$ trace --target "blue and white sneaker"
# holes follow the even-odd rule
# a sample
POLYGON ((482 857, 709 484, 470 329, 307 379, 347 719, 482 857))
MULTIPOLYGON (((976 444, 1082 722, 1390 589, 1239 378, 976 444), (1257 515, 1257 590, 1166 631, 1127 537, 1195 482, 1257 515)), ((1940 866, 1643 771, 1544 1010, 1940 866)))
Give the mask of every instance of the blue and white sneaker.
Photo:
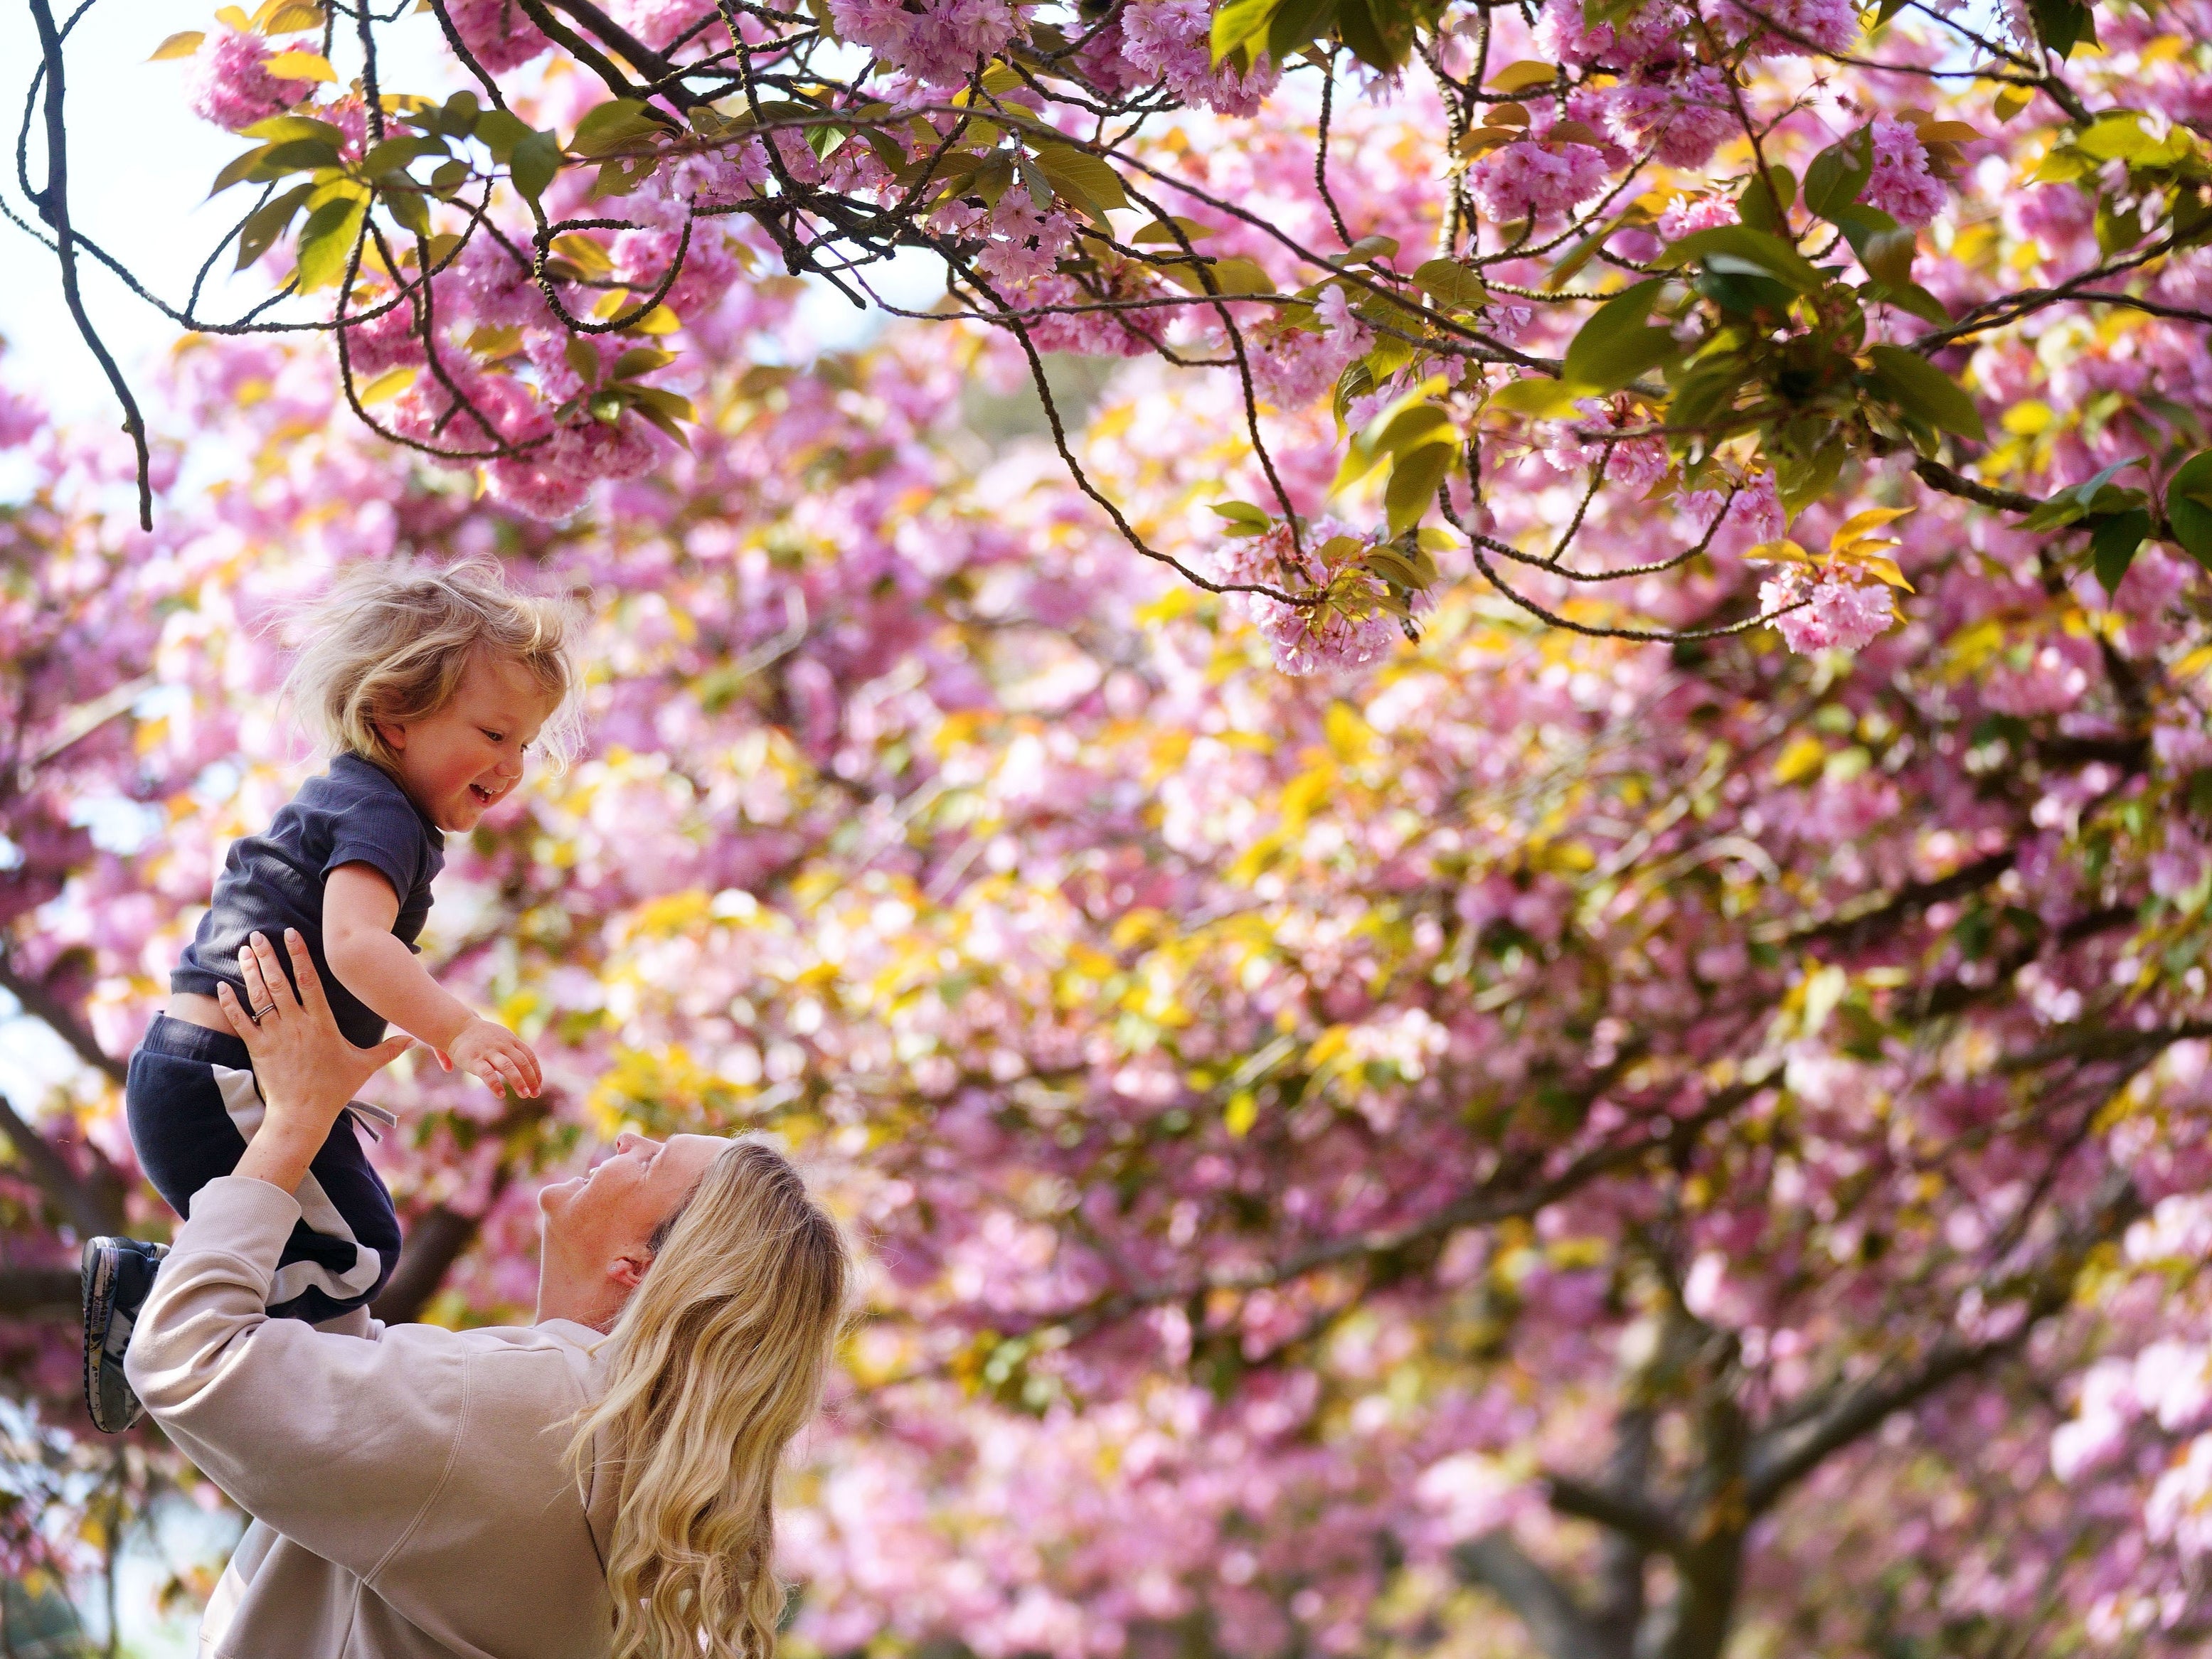
POLYGON ((118 1433, 134 1425, 143 1409, 125 1377, 124 1359, 135 1322, 154 1285, 158 1265, 168 1247, 131 1239, 99 1237, 87 1241, 82 1254, 81 1279, 84 1334, 84 1387, 87 1407, 94 1425, 104 1432, 118 1433))

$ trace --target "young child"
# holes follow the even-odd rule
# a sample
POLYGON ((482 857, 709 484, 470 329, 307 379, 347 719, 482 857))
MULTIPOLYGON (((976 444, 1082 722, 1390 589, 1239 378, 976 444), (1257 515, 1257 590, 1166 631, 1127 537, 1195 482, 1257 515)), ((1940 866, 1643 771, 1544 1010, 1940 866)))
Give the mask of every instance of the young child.
MULTIPOLYGON (((538 1060, 520 1039, 443 990, 414 957, 448 833, 464 834, 520 784, 532 743, 565 749, 578 678, 564 607, 511 590, 495 565, 472 562, 439 571, 392 562, 358 572, 309 616, 287 694, 331 756, 327 772, 308 781, 263 833, 234 842, 198 933, 172 977, 172 997, 131 1057, 125 1086, 129 1127, 140 1164, 165 1200, 182 1217, 202 1185, 232 1171, 262 1113, 248 1055, 212 994, 225 981, 251 1012, 238 952, 257 929, 276 940, 289 926, 305 936, 341 1030, 364 1048, 382 1041, 389 1020, 495 1090, 535 1097, 542 1085, 538 1060)), ((335 1127, 296 1195, 303 1209, 270 1291, 269 1314, 325 1324, 365 1309, 396 1266, 401 1235, 392 1200, 347 1118, 374 1109, 357 1105, 335 1127)), ((129 1239, 94 1238, 83 1249, 86 1400, 95 1425, 111 1433, 130 1426, 141 1411, 124 1377, 123 1353, 164 1249, 129 1239)))

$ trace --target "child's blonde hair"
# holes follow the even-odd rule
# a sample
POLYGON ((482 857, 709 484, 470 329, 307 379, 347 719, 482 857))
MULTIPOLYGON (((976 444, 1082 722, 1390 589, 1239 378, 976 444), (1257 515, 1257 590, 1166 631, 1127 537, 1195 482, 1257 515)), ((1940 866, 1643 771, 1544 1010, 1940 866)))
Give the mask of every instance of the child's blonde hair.
POLYGON ((378 728, 378 721, 404 723, 433 715, 455 696, 470 659, 479 650, 521 665, 543 685, 555 704, 532 746, 556 771, 566 764, 577 748, 579 671, 572 655, 579 623, 568 602, 524 593, 511 586, 500 565, 488 559, 472 559, 442 568, 395 561, 363 564, 342 577, 327 595, 298 618, 299 650, 284 688, 294 708, 326 751, 354 753, 390 770, 398 757, 378 728))

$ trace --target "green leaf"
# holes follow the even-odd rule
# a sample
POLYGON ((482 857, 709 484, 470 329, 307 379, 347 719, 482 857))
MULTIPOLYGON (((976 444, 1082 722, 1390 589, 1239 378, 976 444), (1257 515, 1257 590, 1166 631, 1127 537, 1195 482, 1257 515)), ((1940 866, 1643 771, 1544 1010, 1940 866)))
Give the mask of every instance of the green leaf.
POLYGON ((495 108, 482 112, 474 123, 475 136, 489 149, 496 160, 504 164, 508 161, 516 148, 532 136, 533 130, 509 111, 495 108))
POLYGON ((1469 308, 1479 307, 1487 301, 1487 294, 1475 272, 1454 259, 1435 258, 1425 262, 1411 274, 1413 285, 1443 306, 1469 308))
POLYGON ((1413 9, 1401 0, 1340 0, 1337 21, 1339 36, 1357 58, 1387 75, 1402 67, 1411 56, 1414 31, 1413 9))
POLYGON ((1215 67, 1245 48, 1247 62, 1253 49, 1249 45, 1266 34, 1280 0, 1231 0, 1213 14, 1210 33, 1211 58, 1215 67))
POLYGON ((2028 9, 2038 38, 2044 46, 2064 60, 2079 44, 2097 42, 2092 9, 2080 0, 2028 0, 2028 9))
POLYGON ((1023 155, 1016 158, 1017 173, 1030 197, 1033 205, 1040 214, 1048 212, 1055 195, 1052 183, 1030 157, 1023 155))
POLYGON ((225 165, 216 177, 210 190, 210 198, 252 176, 259 168, 271 147, 264 143, 241 154, 225 165))
POLYGON ((514 147, 509 162, 511 181, 520 192, 535 204, 559 171, 562 156, 554 133, 535 131, 514 147))
POLYGON ((578 123, 569 147, 582 155, 600 155, 615 149, 629 147, 643 139, 661 137, 667 129, 639 100, 616 99, 592 107, 578 123))
POLYGON ((1126 209, 1130 205, 1119 173, 1103 158, 1069 145, 1046 143, 1036 146, 1035 165, 1054 190, 1096 218, 1103 218, 1102 210, 1126 209))
POLYGON ((573 336, 564 345, 564 356, 568 365, 588 388, 599 383, 601 365, 598 351, 588 339, 573 336))
POLYGON ((2166 492, 2166 515, 2177 541, 2194 560, 2212 570, 2212 451, 2195 455, 2178 467, 2168 481, 2166 492))
POLYGON ((1982 418, 1971 397, 1956 381, 1925 358, 1897 346, 1877 344, 1868 349, 1876 378, 1900 408, 1942 431, 1985 442, 1987 434, 1982 418))
POLYGON ((1154 221, 1138 230, 1129 240, 1133 244, 1164 243, 1172 245, 1177 242, 1174 229, 1180 228, 1185 240, 1194 241, 1217 234, 1216 228, 1187 218, 1178 216, 1170 221, 1154 221))
POLYGON ((1837 222, 1839 212, 1854 205, 1871 179, 1873 162, 1870 125, 1817 154, 1808 167, 1804 182, 1804 201, 1809 210, 1822 218, 1837 222))
POLYGON ((2109 596, 2117 591, 2142 544, 2150 532, 2150 520, 2147 512, 2137 509, 2099 521, 2093 532, 2091 545, 2093 563, 2097 578, 2109 596))
POLYGON ((1493 392, 1489 399, 1490 405, 1536 418, 1557 418, 1572 412, 1575 398, 1580 395, 1576 388, 1559 380, 1533 376, 1510 382, 1493 392))
POLYGON ((253 211, 240 228, 237 269, 243 270, 262 256, 285 232, 299 209, 314 190, 313 183, 303 183, 276 197, 253 211))
POLYGON ((335 149, 344 143, 345 134, 333 124, 313 118, 293 115, 279 115, 264 119, 241 130, 242 135, 271 143, 301 139, 319 139, 327 143, 335 149))
POLYGON ((1914 231, 1899 225, 1891 216, 1877 209, 1855 204, 1839 210, 1833 217, 1863 267, 1877 281, 1895 289, 1910 283, 1917 243, 1914 231))
POLYGON ((1326 36, 1334 28, 1338 13, 1338 0, 1285 0, 1277 9, 1267 29, 1266 49, 1269 58, 1277 65, 1286 64, 1290 58, 1317 39, 1326 36))
POLYGON ((362 160, 361 169, 368 177, 377 178, 404 170, 422 156, 434 154, 442 155, 447 153, 443 140, 429 137, 406 135, 386 139, 371 147, 362 160))
POLYGON ((623 396, 641 412, 657 410, 674 420, 696 421, 696 410, 689 398, 665 388, 644 386, 626 386, 621 389, 623 396))
POLYGON ((307 294, 335 284, 342 279, 366 214, 367 202, 356 198, 343 197, 325 202, 313 211, 301 231, 297 250, 297 291, 307 294))
POLYGON ((1653 278, 1637 283, 1608 300, 1593 313, 1566 349, 1561 378, 1579 393, 1618 391, 1672 356, 1679 349, 1668 330, 1648 326, 1646 321, 1665 284, 1665 278, 1653 278))
POLYGON ((626 350, 618 356, 611 370, 611 379, 617 380, 627 380, 665 367, 675 360, 675 354, 651 347, 635 347, 626 350))
POLYGON ((2082 483, 2069 487, 2038 505, 2022 518, 2021 527, 2031 530, 2054 530, 2079 521, 2091 514, 2118 514, 2147 500, 2142 491, 2118 489, 2111 483, 2119 472, 2142 464, 2141 458, 2129 458, 2109 465, 2082 483))
POLYGON ((1938 297, 1921 285, 1909 282, 1893 286, 1881 283, 1869 283, 1862 289, 1863 297, 1895 306, 1906 313, 1939 327, 1949 325, 1954 319, 1938 297))
POLYGON ((262 155, 261 166, 272 173, 314 170, 338 166, 341 158, 338 145, 319 137, 301 137, 275 143, 262 155))
POLYGON ((465 137, 473 131, 482 112, 482 104, 474 91, 465 89, 455 92, 447 98, 435 117, 436 129, 453 137, 465 137))
POLYGON ((1767 276, 1802 295, 1818 294, 1826 285, 1826 279, 1792 246, 1779 237, 1744 225, 1729 225, 1695 232, 1670 245, 1662 257, 1665 264, 1676 266, 1694 260, 1724 274, 1749 274, 1767 276))
POLYGON ((1397 457, 1385 494, 1385 507, 1391 534, 1395 537, 1414 528, 1435 501, 1438 491, 1450 471, 1458 450, 1453 444, 1426 442, 1397 457))
POLYGON ((204 40, 204 32, 194 30, 179 32, 167 36, 149 58, 148 61, 161 61, 192 57, 204 40))
POLYGON ((1488 83, 1489 90, 1509 95, 1527 92, 1537 87, 1549 86, 1559 77, 1559 67, 1554 64, 1535 60, 1520 60, 1509 64, 1492 76, 1488 83))
POLYGON ((1239 501, 1210 503, 1210 510, 1228 522, 1230 527, 1226 533, 1234 536, 1253 536, 1265 533, 1271 526, 1273 520, 1266 511, 1253 504, 1239 501))
POLYGON ((1460 435, 1446 411, 1434 404, 1423 403, 1407 409, 1396 415, 1371 441, 1372 449, 1402 458, 1413 449, 1436 443, 1457 444, 1460 435))
POLYGON ((1764 181, 1757 175, 1747 180, 1738 198, 1738 212, 1741 222, 1763 232, 1787 234, 1786 212, 1796 200, 1797 191, 1796 177, 1784 166, 1775 164, 1767 168, 1764 181))
POLYGON ((422 195, 416 190, 403 188, 385 191, 380 198, 386 210, 396 222, 416 236, 427 238, 430 234, 431 223, 428 205, 422 195))

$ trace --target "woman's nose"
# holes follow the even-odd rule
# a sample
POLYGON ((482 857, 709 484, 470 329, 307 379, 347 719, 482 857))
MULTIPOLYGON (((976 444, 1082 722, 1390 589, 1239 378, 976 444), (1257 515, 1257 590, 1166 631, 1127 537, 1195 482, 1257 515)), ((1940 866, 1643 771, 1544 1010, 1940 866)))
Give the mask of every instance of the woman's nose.
POLYGON ((615 1152, 618 1155, 625 1153, 642 1143, 643 1137, 633 1132, 621 1132, 617 1136, 614 1144, 615 1152))

